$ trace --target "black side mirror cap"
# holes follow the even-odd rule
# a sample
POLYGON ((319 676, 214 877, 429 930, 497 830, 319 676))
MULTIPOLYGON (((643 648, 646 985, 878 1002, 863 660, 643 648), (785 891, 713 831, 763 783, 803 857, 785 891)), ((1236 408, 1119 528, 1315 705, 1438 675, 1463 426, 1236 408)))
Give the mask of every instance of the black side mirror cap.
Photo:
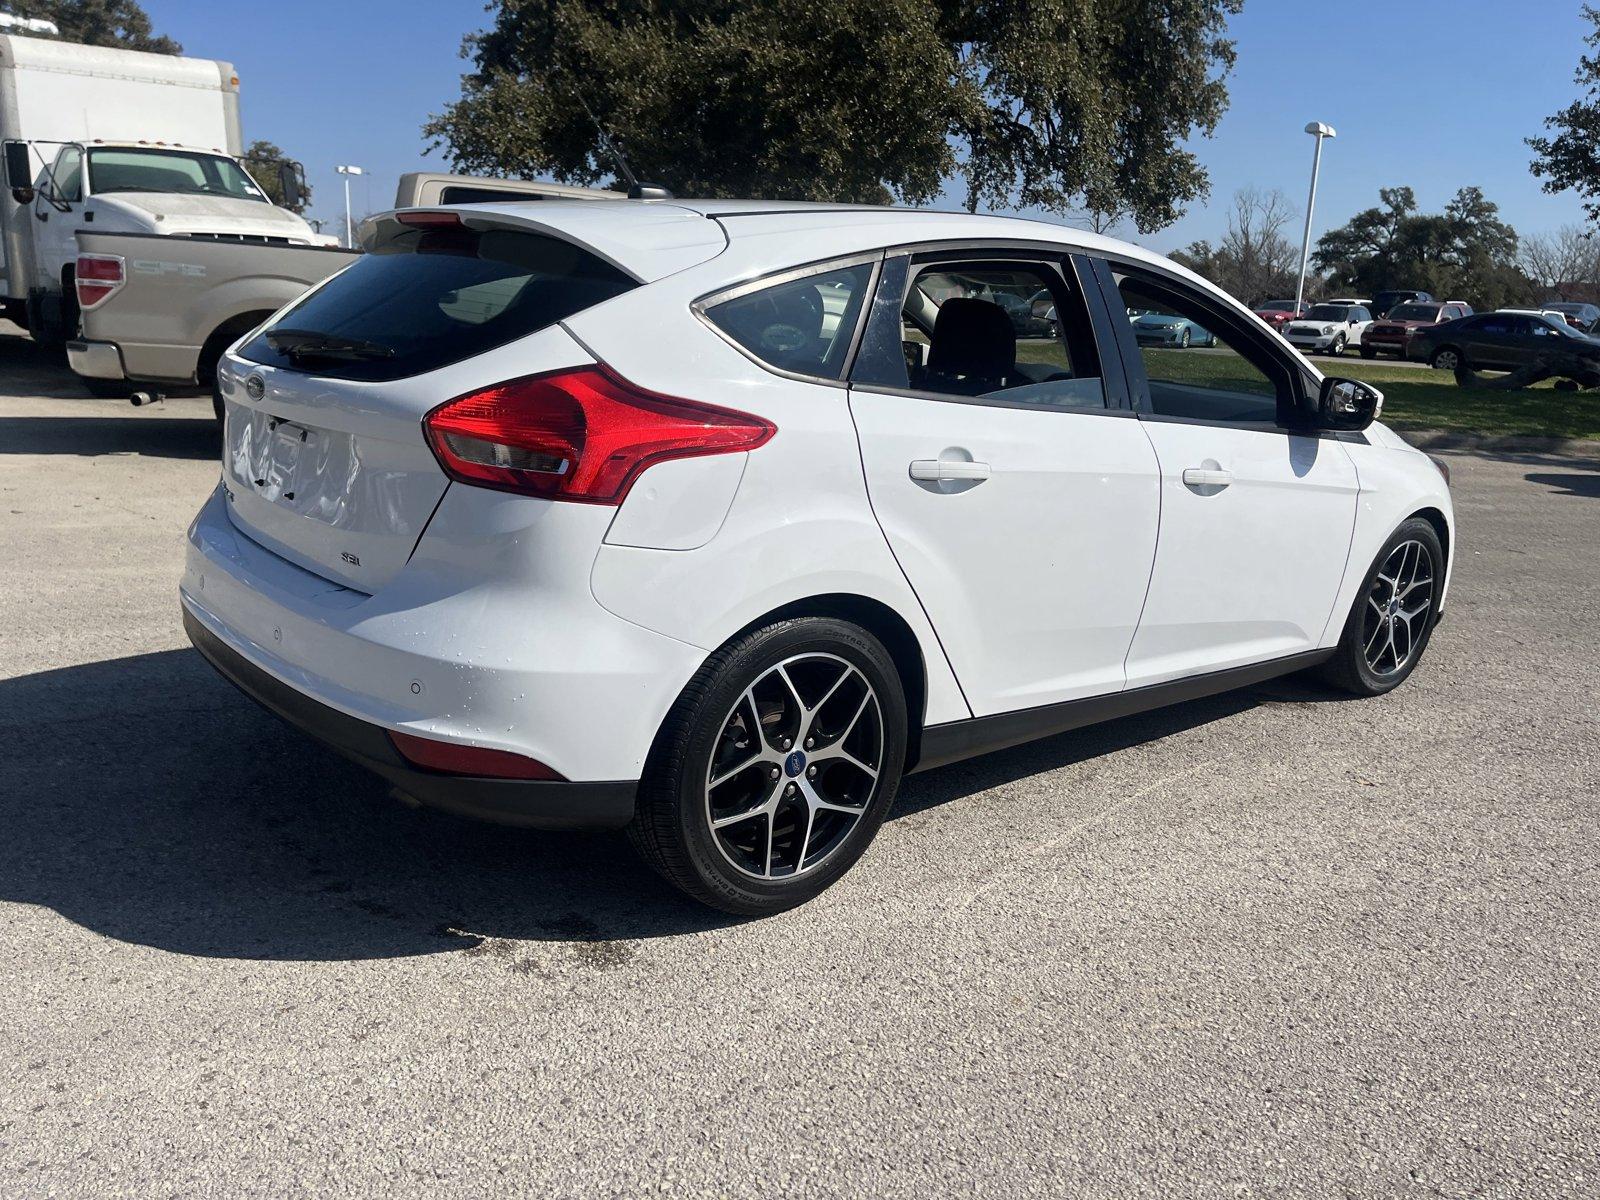
POLYGON ((14 195, 19 190, 32 190, 33 181, 28 144, 20 140, 8 140, 4 143, 5 185, 12 190, 14 195))
POLYGON ((280 192, 283 198, 283 207, 297 211, 303 206, 306 194, 304 178, 304 169, 300 163, 288 160, 282 160, 278 163, 277 170, 280 192))
POLYGON ((1319 427, 1327 430, 1358 431, 1367 428, 1380 415, 1384 398, 1382 392, 1368 384, 1353 379, 1330 377, 1323 380, 1318 396, 1316 422, 1319 427))

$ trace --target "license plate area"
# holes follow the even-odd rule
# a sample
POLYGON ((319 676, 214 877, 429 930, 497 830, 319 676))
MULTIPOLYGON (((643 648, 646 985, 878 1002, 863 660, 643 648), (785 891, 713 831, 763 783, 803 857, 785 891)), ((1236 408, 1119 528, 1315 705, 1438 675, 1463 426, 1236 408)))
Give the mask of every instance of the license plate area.
POLYGON ((254 419, 240 430, 241 435, 232 449, 234 477, 270 503, 292 505, 302 498, 304 464, 316 462, 325 436, 319 431, 297 423, 263 414, 255 414, 254 419))

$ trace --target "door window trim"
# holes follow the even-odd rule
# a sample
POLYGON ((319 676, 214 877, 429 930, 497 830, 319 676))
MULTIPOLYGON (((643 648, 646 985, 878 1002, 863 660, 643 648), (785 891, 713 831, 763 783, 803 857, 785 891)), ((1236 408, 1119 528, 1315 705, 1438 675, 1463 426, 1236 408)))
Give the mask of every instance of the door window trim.
POLYGON ((885 251, 879 250, 814 262, 746 280, 701 296, 690 304, 691 312, 721 340, 764 371, 783 378, 842 389, 846 387, 877 293, 877 285, 882 273, 885 251), (782 368, 764 360, 736 340, 718 324, 708 311, 713 307, 769 288, 815 276, 863 265, 872 267, 865 285, 866 301, 859 308, 838 376, 814 375, 782 368))
POLYGON ((859 381, 854 378, 856 362, 853 356, 846 377, 851 391, 987 407, 1066 415, 1137 417, 1129 402, 1125 377, 1119 360, 1108 356, 1095 320, 1096 301, 1079 267, 1079 255, 1068 247, 1022 242, 964 241, 920 243, 887 249, 885 268, 879 277, 885 285, 899 274, 898 294, 875 291, 865 328, 870 330, 873 322, 893 323, 897 344, 907 294, 916 277, 915 267, 928 263, 969 261, 987 264, 1015 264, 1051 270, 1070 296, 1075 288, 1089 319, 1088 333, 1096 355, 1104 405, 1095 407, 1008 400, 1000 396, 969 396, 859 381), (1117 368, 1113 376, 1107 365, 1117 368))
POLYGON ((1280 380, 1272 380, 1277 391, 1277 419, 1273 422, 1244 422, 1159 414, 1154 411, 1143 359, 1129 321, 1112 322, 1138 416, 1142 420, 1311 436, 1326 432, 1310 427, 1309 421, 1294 419, 1296 415, 1309 418, 1308 397, 1313 383, 1302 367, 1238 317, 1177 274, 1155 266, 1102 255, 1089 255, 1096 265, 1103 302, 1111 316, 1126 310, 1115 275, 1120 274, 1148 284, 1155 292, 1173 292, 1180 300, 1193 300, 1220 329, 1205 325, 1214 333, 1220 332, 1259 351, 1282 374, 1280 380), (1290 394, 1286 402, 1282 388, 1287 385, 1290 394))

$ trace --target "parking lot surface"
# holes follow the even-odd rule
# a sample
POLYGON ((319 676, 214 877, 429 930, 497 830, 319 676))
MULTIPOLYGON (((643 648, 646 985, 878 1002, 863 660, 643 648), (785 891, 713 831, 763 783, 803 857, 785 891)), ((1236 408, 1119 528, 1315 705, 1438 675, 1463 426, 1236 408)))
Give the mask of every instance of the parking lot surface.
POLYGON ((216 479, 216 438, 203 397, 142 410, 85 397, 23 340, 0 336, 0 956, 0 1190, 9 1195, 377 1195, 1594 1196, 1599 1189, 1600 729, 1600 461, 1452 455, 1462 545, 1448 615, 1414 680, 1388 698, 1350 703, 1293 680, 1088 730, 913 778, 868 857, 817 902, 776 919, 744 924, 695 907, 646 873, 620 838, 506 831, 401 808, 380 783, 291 732, 236 693, 186 646, 175 597, 184 526, 216 479))

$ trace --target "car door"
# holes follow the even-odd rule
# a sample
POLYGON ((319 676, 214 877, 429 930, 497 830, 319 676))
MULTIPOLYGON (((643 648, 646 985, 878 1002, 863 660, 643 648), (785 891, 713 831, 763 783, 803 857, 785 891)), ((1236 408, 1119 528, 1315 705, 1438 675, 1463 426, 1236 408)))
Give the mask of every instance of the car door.
POLYGON ((1157 455, 1161 475, 1162 505, 1158 551, 1142 616, 1125 665, 1128 688, 1309 652, 1321 642, 1343 577, 1356 515, 1358 481, 1353 462, 1338 438, 1286 428, 1306 407, 1304 377, 1296 361, 1222 303, 1184 281, 1127 264, 1103 264, 1099 272, 1108 305, 1152 308, 1192 318, 1216 334, 1217 346, 1203 355, 1187 355, 1122 339, 1122 355, 1142 425, 1157 455))
MULTIPOLYGON (((51 291, 61 287, 63 266, 75 263, 77 254, 75 235, 82 218, 83 196, 83 147, 68 144, 59 150, 48 174, 41 172, 33 207, 35 245, 39 248, 35 260, 35 286, 51 291)), ((66 331, 69 336, 77 333, 74 329, 66 331)))
POLYGON ((1513 344, 1516 330, 1515 319, 1512 315, 1496 313, 1484 315, 1468 325, 1463 333, 1464 348, 1468 365, 1475 367, 1512 367, 1516 365, 1516 352, 1513 344))
POLYGON ((1351 346, 1359 345, 1373 322, 1372 314, 1366 307, 1356 306, 1351 311, 1348 320, 1349 335, 1348 340, 1351 346))
POLYGON ((992 247, 889 257, 850 380, 850 398, 871 504, 890 546, 936 631, 974 715, 990 715, 1120 690, 1155 551, 1160 501, 1156 456, 1129 405, 1119 355, 1101 355, 1092 322, 1100 324, 1100 345, 1115 345, 1105 310, 1090 312, 1074 261, 1066 255, 992 247), (994 294, 1034 297, 1042 290, 1054 298, 1056 333, 1020 332, 994 294))

